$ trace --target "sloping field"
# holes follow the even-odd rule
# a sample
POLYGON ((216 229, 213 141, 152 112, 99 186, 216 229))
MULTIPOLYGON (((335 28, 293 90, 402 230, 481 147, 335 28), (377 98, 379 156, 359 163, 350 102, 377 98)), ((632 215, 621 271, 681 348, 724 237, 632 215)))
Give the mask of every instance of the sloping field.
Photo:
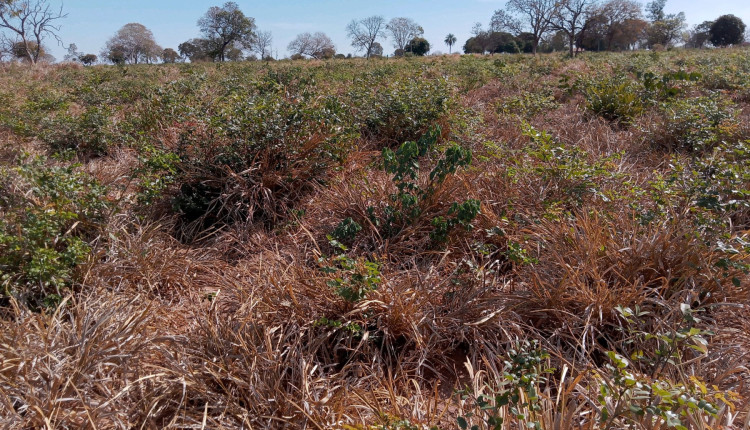
POLYGON ((718 50, 586 55, 580 57, 503 55, 487 57, 107 67, 4 67, 0 74, 0 428, 176 429, 229 428, 483 429, 490 428, 588 429, 747 428, 750 369, 750 50, 718 50))

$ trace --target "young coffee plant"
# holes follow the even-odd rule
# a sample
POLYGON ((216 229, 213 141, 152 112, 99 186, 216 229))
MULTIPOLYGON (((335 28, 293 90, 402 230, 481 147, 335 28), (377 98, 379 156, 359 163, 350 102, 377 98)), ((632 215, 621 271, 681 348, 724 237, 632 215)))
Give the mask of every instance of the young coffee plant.
POLYGON ((699 328, 700 319, 695 315, 701 309, 694 309, 688 304, 681 304, 682 322, 679 327, 652 333, 644 331, 645 318, 649 313, 637 308, 620 307, 616 309, 624 321, 633 342, 638 342, 639 348, 631 354, 629 359, 614 351, 607 352, 610 363, 605 365, 607 372, 594 371, 594 376, 599 386, 598 400, 601 406, 599 420, 604 429, 627 427, 638 424, 665 425, 669 428, 686 430, 690 422, 705 422, 704 418, 716 416, 719 402, 733 408, 734 393, 720 391, 715 387, 709 387, 696 377, 688 374, 684 368, 693 357, 688 357, 687 353, 705 355, 708 351, 708 338, 714 333, 699 328), (668 375, 675 372, 680 375, 679 382, 673 382, 668 375))
POLYGON ((644 103, 641 97, 639 86, 626 76, 617 76, 593 81, 583 85, 588 109, 594 113, 608 120, 627 124, 630 123, 644 112, 644 103))
POLYGON ((76 166, 58 167, 47 167, 44 159, 32 159, 24 166, 0 173, 7 178, 0 185, 0 237, 0 296, 14 296, 31 305, 54 304, 74 282, 76 267, 87 259, 91 251, 88 240, 92 237, 104 217, 107 206, 105 189, 84 173, 76 171, 76 166))
POLYGON ((337 255, 329 257, 323 255, 317 260, 322 272, 333 277, 325 283, 349 304, 354 304, 362 300, 372 291, 376 290, 381 281, 379 264, 363 257, 353 258, 345 254, 348 249, 332 237, 328 238, 337 255))
POLYGON ((721 142, 730 140, 732 136, 736 134, 738 126, 726 102, 723 102, 715 97, 696 97, 689 99, 679 99, 663 103, 660 107, 662 120, 657 123, 656 129, 648 130, 653 144, 668 150, 685 151, 692 153, 702 153, 708 151, 721 142))
MULTIPOLYGON (((449 147, 431 171, 426 183, 420 183, 420 158, 424 157, 436 144, 441 131, 437 126, 419 140, 406 142, 395 151, 385 148, 383 152, 384 169, 391 176, 397 191, 389 196, 388 201, 377 214, 375 206, 367 209, 371 223, 378 228, 380 235, 385 238, 396 237, 405 227, 424 221, 425 210, 433 197, 447 178, 456 173, 458 169, 469 166, 472 160, 471 151, 454 144, 449 147)), ((461 203, 453 202, 445 215, 435 216, 427 221, 433 228, 429 235, 435 243, 444 242, 452 230, 459 225, 470 230, 473 219, 479 214, 481 204, 476 200, 470 199, 461 203)))
POLYGON ((482 429, 495 430, 502 430, 506 421, 519 421, 525 423, 527 428, 542 430, 539 414, 541 410, 539 393, 541 388, 547 381, 547 375, 555 371, 548 366, 550 356, 548 352, 538 347, 536 341, 524 341, 516 344, 508 353, 508 357, 504 364, 503 379, 497 382, 497 386, 490 390, 494 392, 489 395, 481 395, 474 397, 466 391, 462 392, 464 400, 473 400, 475 411, 467 413, 457 418, 460 430, 478 430, 482 429))

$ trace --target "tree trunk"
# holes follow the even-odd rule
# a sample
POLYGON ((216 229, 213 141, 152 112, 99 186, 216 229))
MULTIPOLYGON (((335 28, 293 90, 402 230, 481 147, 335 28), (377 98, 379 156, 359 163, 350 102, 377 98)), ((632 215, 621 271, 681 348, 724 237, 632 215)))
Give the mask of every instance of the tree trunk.
POLYGON ((574 58, 575 56, 574 42, 575 40, 574 34, 570 34, 569 37, 569 53, 571 58, 574 58))
POLYGON ((23 40, 24 46, 25 52, 26 50, 27 57, 29 61, 32 66, 36 65, 36 59, 31 49, 30 49, 28 41, 24 38, 23 40))

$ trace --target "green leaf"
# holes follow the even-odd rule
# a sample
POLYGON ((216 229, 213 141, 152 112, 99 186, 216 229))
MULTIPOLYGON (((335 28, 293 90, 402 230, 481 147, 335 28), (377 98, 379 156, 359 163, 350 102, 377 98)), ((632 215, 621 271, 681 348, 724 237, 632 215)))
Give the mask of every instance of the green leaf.
POLYGON ((466 430, 468 428, 468 424, 465 418, 460 416, 456 418, 459 426, 462 430, 466 430))

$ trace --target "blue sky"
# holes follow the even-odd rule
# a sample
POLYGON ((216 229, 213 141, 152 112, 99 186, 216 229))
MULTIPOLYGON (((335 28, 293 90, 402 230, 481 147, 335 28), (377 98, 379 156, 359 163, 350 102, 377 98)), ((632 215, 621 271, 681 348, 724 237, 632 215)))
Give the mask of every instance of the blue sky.
MULTIPOLYGON (((447 33, 454 33, 459 40, 454 49, 459 49, 469 36, 474 22, 488 23, 493 11, 504 6, 505 0, 294 0, 258 1, 236 0, 245 14, 254 18, 259 29, 272 31, 274 38, 274 47, 280 58, 287 56, 287 44, 299 33, 323 31, 332 38, 339 52, 348 53, 353 51, 346 36, 345 27, 353 19, 378 14, 388 19, 401 16, 412 18, 424 27, 426 37, 432 45, 432 50, 448 51, 443 41, 447 33)), ((153 31, 156 41, 162 46, 176 49, 178 44, 200 34, 196 23, 209 7, 222 4, 225 0, 66 0, 63 6, 69 17, 62 21, 61 36, 65 44, 75 43, 81 52, 98 54, 106 41, 122 26, 131 22, 141 23, 153 31)), ((690 25, 713 19, 723 14, 733 13, 750 25, 750 0, 668 0, 666 8, 667 13, 684 11, 690 25)), ((50 46, 52 54, 60 60, 66 54, 62 47, 50 46)), ((392 52, 390 40, 383 43, 386 52, 392 52)))

